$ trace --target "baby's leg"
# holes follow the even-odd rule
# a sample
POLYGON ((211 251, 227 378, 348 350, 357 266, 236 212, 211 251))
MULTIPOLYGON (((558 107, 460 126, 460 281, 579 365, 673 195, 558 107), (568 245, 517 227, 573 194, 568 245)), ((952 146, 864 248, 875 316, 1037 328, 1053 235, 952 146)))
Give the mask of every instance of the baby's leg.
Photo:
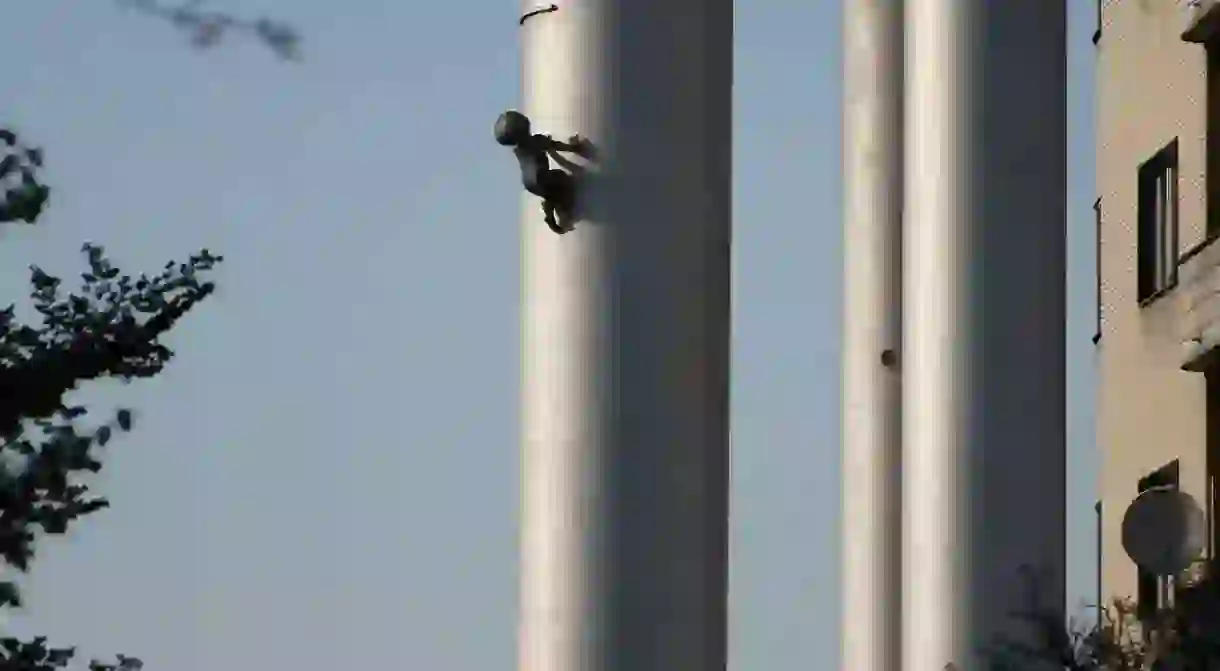
POLYGON ((542 208, 544 215, 544 221, 552 231, 558 234, 566 233, 568 230, 557 224, 555 213, 555 206, 550 200, 542 200, 542 208))
POLYGON ((547 179, 553 194, 553 199, 565 206, 571 204, 574 198, 575 192, 575 181, 572 175, 564 171, 556 169, 552 169, 548 171, 547 179))
POLYGON ((547 173, 548 190, 550 194, 550 200, 561 220, 561 226, 566 230, 571 230, 573 226, 575 199, 575 180, 571 175, 561 170, 553 169, 547 173))

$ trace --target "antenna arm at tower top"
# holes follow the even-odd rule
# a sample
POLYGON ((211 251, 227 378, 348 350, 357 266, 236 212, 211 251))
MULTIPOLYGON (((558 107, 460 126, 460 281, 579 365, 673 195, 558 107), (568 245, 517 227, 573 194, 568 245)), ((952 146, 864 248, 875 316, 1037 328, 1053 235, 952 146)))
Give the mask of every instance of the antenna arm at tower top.
POLYGON ((524 25, 526 21, 536 15, 558 11, 559 7, 555 4, 548 5, 549 6, 532 10, 524 14, 519 21, 519 25, 524 25))

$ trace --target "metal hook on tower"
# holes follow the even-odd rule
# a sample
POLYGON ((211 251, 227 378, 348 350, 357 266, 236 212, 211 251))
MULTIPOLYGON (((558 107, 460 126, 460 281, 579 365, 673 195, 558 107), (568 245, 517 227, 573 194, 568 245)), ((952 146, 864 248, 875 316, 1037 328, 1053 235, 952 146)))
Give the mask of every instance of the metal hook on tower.
POLYGON ((523 26, 526 21, 534 16, 541 14, 555 12, 560 8, 555 4, 548 5, 549 6, 532 10, 524 14, 519 21, 519 25, 523 26))

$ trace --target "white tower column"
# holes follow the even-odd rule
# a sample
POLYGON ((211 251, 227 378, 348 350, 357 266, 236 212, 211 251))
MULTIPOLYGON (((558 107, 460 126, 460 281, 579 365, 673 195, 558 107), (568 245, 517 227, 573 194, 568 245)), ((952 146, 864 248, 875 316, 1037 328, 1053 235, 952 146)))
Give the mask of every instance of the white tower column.
POLYGON ((1040 574, 1040 606, 1061 617, 1064 609, 1065 522, 1066 0, 991 2, 952 0, 906 0, 906 60, 903 375, 903 671, 942 671, 949 662, 963 671, 987 668, 977 652, 1003 635, 1024 640, 1033 634, 1013 613, 1030 607, 1022 570, 1040 574))
POLYGON ((900 384, 901 294, 903 17, 902 0, 844 1, 843 130, 842 164, 844 185, 844 291, 842 357, 842 640, 840 668, 844 671, 898 671, 901 627, 901 391, 900 384))
MULTIPOLYGON (((530 17, 521 28, 524 62, 524 111, 537 131, 565 141, 572 133, 588 137, 599 152, 581 196, 582 216, 573 232, 557 236, 544 225, 537 199, 526 196, 523 212, 522 490, 519 667, 523 671, 724 671, 726 664, 729 360, 730 323, 732 0, 553 0, 559 9, 530 17)), ((528 1, 522 13, 551 3, 528 1)))

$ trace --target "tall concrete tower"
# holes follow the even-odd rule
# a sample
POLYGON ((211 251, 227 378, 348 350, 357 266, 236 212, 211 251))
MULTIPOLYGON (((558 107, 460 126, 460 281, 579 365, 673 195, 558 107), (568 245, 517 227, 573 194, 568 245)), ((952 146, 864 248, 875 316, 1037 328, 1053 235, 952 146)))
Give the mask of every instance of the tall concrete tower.
POLYGON ((844 187, 844 290, 842 382, 842 642, 840 666, 843 671, 897 671, 900 657, 901 611, 901 405, 900 369, 902 249, 903 0, 844 0, 843 131, 842 163, 844 187))
MULTIPOLYGON (((527 196, 523 209, 522 495, 519 669, 531 671, 724 671, 726 664, 727 524, 728 511, 731 182, 732 0, 555 0, 555 10, 533 14, 523 21, 524 111, 537 131, 562 139, 580 133, 597 148, 578 201, 583 211, 572 232, 556 236, 543 223, 537 199, 527 196)), ((523 15, 539 8, 528 0, 523 15)))
POLYGON ((962 2, 958 0, 905 0, 905 188, 903 286, 903 671, 941 671, 951 662, 964 671, 985 667, 977 651, 1003 635, 1019 639, 1033 635, 1013 613, 1036 606, 1062 616, 1064 605, 1065 530, 1066 0, 1022 0, 1018 2, 962 2), (1031 603, 1022 572, 1039 577, 1039 603, 1031 603))

